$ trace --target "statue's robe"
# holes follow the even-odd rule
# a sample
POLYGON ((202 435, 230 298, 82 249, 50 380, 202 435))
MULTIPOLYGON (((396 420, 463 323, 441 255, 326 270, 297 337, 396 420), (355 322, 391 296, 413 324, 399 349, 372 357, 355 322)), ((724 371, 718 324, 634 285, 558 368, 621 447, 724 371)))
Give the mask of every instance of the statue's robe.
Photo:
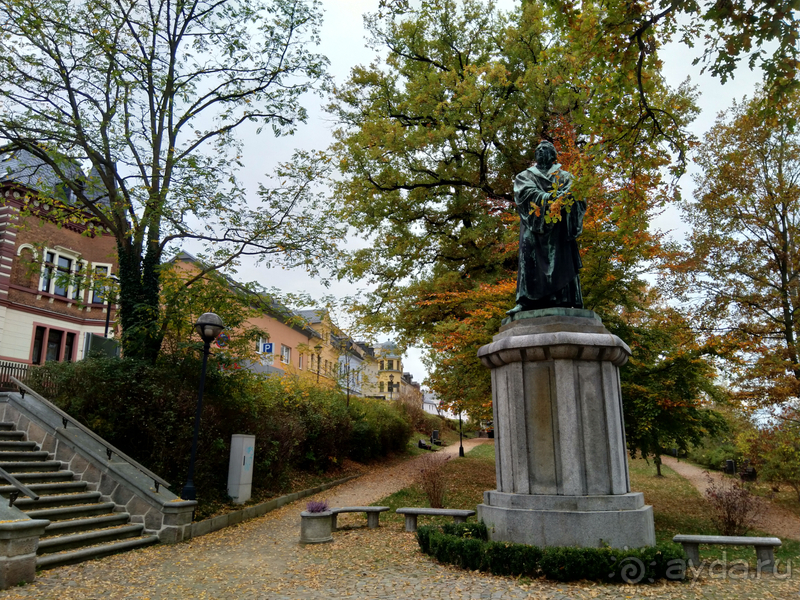
POLYGON ((585 201, 574 200, 569 210, 562 209, 560 221, 548 223, 544 220, 554 199, 554 188, 557 197, 570 196, 574 176, 560 169, 560 164, 555 164, 544 174, 535 165, 518 174, 514 183, 514 198, 521 222, 520 231, 518 278, 517 283, 517 304, 528 310, 555 307, 584 308, 578 273, 582 265, 576 238, 581 234, 586 206, 585 201))

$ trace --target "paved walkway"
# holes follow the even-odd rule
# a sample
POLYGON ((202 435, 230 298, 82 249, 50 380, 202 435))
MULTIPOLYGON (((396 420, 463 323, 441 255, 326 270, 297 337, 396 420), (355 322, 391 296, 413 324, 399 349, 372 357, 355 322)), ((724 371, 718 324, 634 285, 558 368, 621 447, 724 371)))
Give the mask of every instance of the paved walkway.
MULTIPOLYGON (((375 530, 363 528, 335 532, 333 543, 302 547, 299 543, 299 513, 305 505, 306 499, 242 524, 177 545, 161 545, 74 566, 69 566, 43 572, 35 584, 0 592, 0 600, 24 599, 91 600, 151 599, 292 600, 365 599, 442 600, 500 600, 533 599, 556 600, 600 598, 617 599, 661 598, 712 599, 800 598, 798 583, 790 579, 780 581, 767 577, 761 580, 704 579, 696 584, 669 583, 644 586, 606 585, 588 582, 561 584, 547 581, 506 578, 465 571, 436 563, 419 551, 413 535, 404 532, 402 523, 386 524, 375 530)), ((375 469, 365 476, 318 495, 336 505, 365 505, 407 485, 418 469, 414 460, 390 467, 375 469)), ((486 440, 467 440, 467 449, 486 440)), ((343 522, 345 517, 365 520, 363 515, 340 515, 343 522)), ((444 451, 457 453, 457 446, 450 446, 444 451)))
MULTIPOLYGON (((778 537, 800 540, 800 519, 793 513, 775 504, 763 501, 763 509, 758 524, 758 528, 778 537)), ((724 476, 717 472, 709 472, 694 465, 669 456, 662 456, 663 463, 690 482, 703 496, 708 486, 707 476, 711 476, 716 481, 720 481, 724 476)))

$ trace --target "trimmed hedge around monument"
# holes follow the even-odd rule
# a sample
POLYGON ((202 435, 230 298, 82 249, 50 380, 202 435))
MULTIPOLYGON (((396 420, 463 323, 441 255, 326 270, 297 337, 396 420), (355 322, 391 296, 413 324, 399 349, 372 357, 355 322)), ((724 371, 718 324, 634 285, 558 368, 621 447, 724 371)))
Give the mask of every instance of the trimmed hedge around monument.
POLYGON ((528 545, 489 541, 487 529, 483 523, 464 523, 439 526, 420 526, 417 531, 417 539, 422 552, 435 558, 441 562, 455 565, 470 570, 490 572, 496 575, 540 577, 559 581, 590 580, 624 583, 649 583, 662 578, 676 580, 685 578, 686 556, 678 544, 665 544, 639 549, 555 547, 542 548, 528 545))

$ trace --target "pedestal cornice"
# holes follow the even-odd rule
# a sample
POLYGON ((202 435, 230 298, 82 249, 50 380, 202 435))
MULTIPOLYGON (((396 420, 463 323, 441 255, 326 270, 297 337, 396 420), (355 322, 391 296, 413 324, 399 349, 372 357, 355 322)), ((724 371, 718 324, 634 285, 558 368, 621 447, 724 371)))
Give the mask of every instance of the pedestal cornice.
POLYGON ((598 361, 609 361, 618 367, 624 365, 631 354, 630 348, 622 340, 610 333, 598 333, 567 331, 549 331, 551 332, 513 334, 499 339, 479 349, 478 355, 483 365, 489 368, 495 368, 515 362, 532 362, 562 359, 598 361))

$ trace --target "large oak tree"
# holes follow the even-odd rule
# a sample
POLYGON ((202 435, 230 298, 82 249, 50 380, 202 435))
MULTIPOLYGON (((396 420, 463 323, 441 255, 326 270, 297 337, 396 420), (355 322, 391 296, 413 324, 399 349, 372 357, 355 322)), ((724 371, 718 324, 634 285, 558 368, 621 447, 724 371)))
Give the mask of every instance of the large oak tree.
MULTIPOLYGON (((609 325, 621 329, 624 316, 651 310, 642 274, 669 256, 649 222, 676 195, 664 171, 693 142, 683 129, 695 112, 690 89, 670 90, 658 74, 661 64, 655 46, 643 58, 624 33, 604 35, 605 7, 585 2, 582 13, 558 11, 542 3, 528 3, 508 14, 497 12, 491 2, 430 0, 405 10, 367 19, 374 43, 386 60, 354 69, 350 79, 338 89, 331 110, 340 123, 333 153, 339 160, 341 176, 335 197, 347 222, 369 239, 368 247, 352 253, 343 275, 367 278, 375 290, 353 305, 368 324, 398 333, 403 341, 429 347, 430 384, 446 404, 483 418, 491 413, 490 373, 476 360, 477 347, 489 342, 514 300, 519 229, 512 198, 513 177, 532 163, 535 146, 543 137, 556 143, 563 168, 577 176, 575 193, 588 201, 584 232, 580 240, 584 268, 582 276, 586 306, 600 313, 609 325)), ((659 373, 707 383, 714 371, 701 354, 667 368, 651 350, 637 363, 653 385, 649 403, 683 403, 689 412, 699 409, 703 385, 693 385, 670 396, 659 373)), ((685 419, 692 431, 673 424, 659 436, 646 437, 655 420, 641 417, 641 435, 632 436, 632 446, 651 454, 670 440, 685 440, 703 429, 685 419)))

